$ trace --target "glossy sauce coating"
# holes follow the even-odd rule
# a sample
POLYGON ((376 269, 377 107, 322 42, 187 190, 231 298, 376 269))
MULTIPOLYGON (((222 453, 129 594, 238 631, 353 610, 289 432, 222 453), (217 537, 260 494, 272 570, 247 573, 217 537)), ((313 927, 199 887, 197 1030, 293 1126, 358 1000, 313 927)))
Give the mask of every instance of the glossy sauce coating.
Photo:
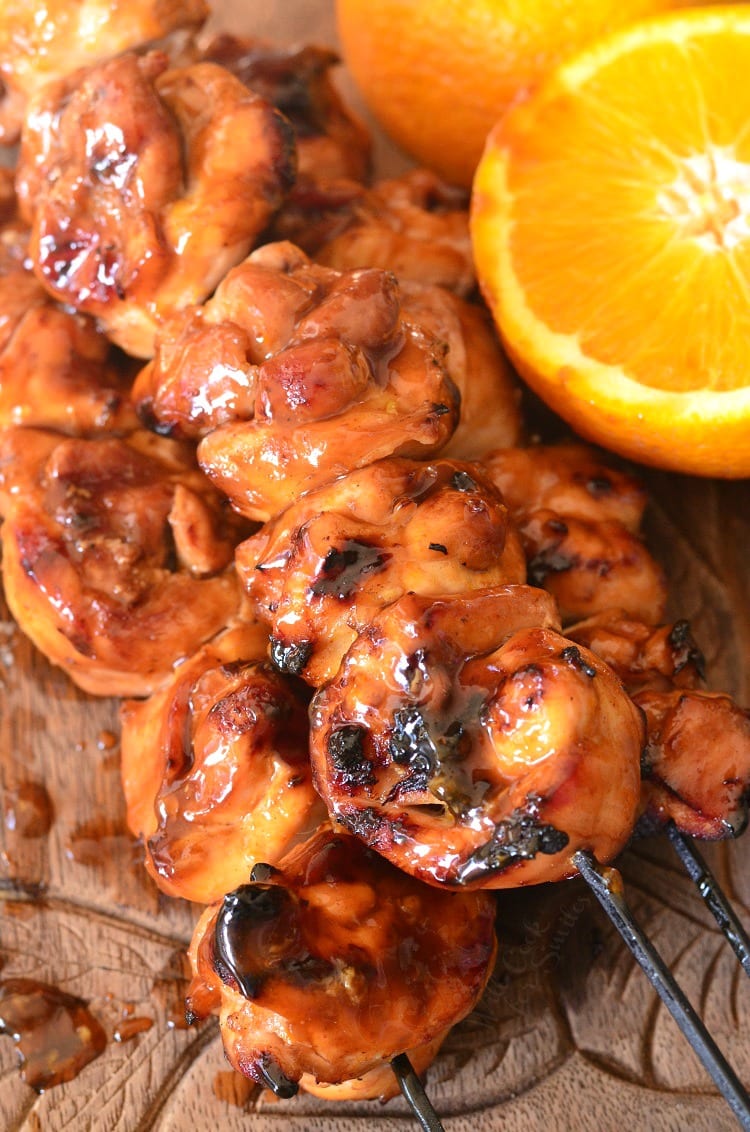
POLYGON ((52 301, 32 272, 28 254, 29 232, 16 213, 16 203, 10 171, 2 170, 0 196, 0 428, 18 425, 55 429, 74 436, 133 430, 138 421, 128 397, 136 367, 109 343, 90 318, 67 309, 52 301))
POLYGON ((61 666, 84 691, 105 695, 147 695, 166 680, 176 660, 189 654, 237 615, 241 598, 231 559, 241 529, 196 466, 187 446, 140 431, 122 439, 74 440, 43 430, 11 429, 0 436, 0 506, 5 518, 2 529, 2 570, 8 604, 20 627, 52 662, 61 666))
MULTIPOLYGON (((288 857, 279 871, 266 870, 202 916, 190 947, 194 978, 188 1003, 200 1013, 219 1011, 225 1053, 236 1069, 287 1096, 304 1074, 322 1084, 339 1084, 381 1069, 395 1054, 433 1043, 474 1006, 486 984, 494 958, 494 902, 484 893, 435 893, 397 870, 350 836, 323 831, 288 857)), ((377 1072, 368 1082, 376 1091, 384 1088, 383 1073, 377 1072)), ((398 1089, 391 1073, 388 1091, 398 1089)))
POLYGON ((209 12, 205 0, 42 0, 4 0, 0 12, 0 82, 6 88, 0 98, 0 144, 10 144, 18 140, 28 98, 47 83, 64 77, 81 67, 89 66, 126 51, 158 41, 181 29, 194 30, 202 24, 209 12))
POLYGON ((266 660, 267 633, 251 622, 226 632, 179 666, 166 687, 145 701, 126 701, 122 708, 122 774, 130 831, 145 840, 147 869, 163 892, 202 903, 211 903, 248 880, 252 867, 261 860, 275 865, 290 845, 312 831, 327 815, 312 785, 308 751, 307 699, 301 688, 273 670, 266 660))
POLYGON ((167 55, 154 51, 146 55, 126 54, 48 85, 31 102, 23 136, 17 181, 21 209, 31 226, 30 253, 37 275, 53 296, 97 317, 115 342, 135 357, 151 357, 156 327, 163 316, 207 297, 228 269, 244 257, 282 199, 294 176, 293 140, 288 122, 272 107, 217 64, 203 63, 170 69, 167 55))
POLYGON ((524 582, 525 564, 520 542, 500 496, 472 465, 441 459, 426 464, 392 457, 341 477, 327 486, 308 493, 236 549, 237 569, 252 602, 271 627, 273 660, 284 670, 290 671, 317 687, 334 678, 346 650, 382 608, 409 592, 425 595, 460 594, 498 584, 524 582))
POLYGON ((173 320, 160 336, 157 356, 136 382, 135 395, 140 415, 175 435, 204 436, 198 449, 201 466, 241 513, 262 521, 279 512, 300 495, 348 471, 389 455, 428 456, 446 442, 457 424, 458 396, 444 364, 445 347, 402 315, 398 285, 393 276, 373 269, 341 274, 313 264, 297 247, 281 243, 263 246, 226 277, 209 303, 173 320))
MULTIPOLYGON (((310 44, 288 47, 256 39, 241 38, 224 33, 201 45, 200 58, 220 64, 228 69, 246 85, 280 110, 294 127, 297 153, 297 180, 290 192, 292 202, 298 190, 305 192, 311 182, 318 184, 348 178, 363 182, 369 175, 371 159, 371 143, 368 131, 341 99, 330 73, 340 60, 332 49, 310 44)), ((375 262, 355 266, 381 266, 375 262)))
POLYGON ((570 857, 579 848, 590 848, 602 862, 612 859, 629 839, 636 813, 640 784, 639 761, 644 736, 641 716, 604 663, 557 633, 553 605, 540 590, 510 585, 464 597, 437 599, 405 597, 382 612, 349 651, 337 676, 312 702, 311 750, 316 783, 334 818, 405 870, 433 884, 501 888, 563 879, 575 873, 570 857))

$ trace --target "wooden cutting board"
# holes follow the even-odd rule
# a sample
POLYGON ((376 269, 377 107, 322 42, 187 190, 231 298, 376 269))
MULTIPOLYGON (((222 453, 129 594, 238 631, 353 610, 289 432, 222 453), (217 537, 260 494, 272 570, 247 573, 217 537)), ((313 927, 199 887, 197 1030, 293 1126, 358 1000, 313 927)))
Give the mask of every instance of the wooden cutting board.
MULTIPOLYGON (((88 698, 35 653, 0 606, 0 838, 0 966, 2 979, 29 978, 82 998, 104 1030, 105 1050, 72 1080, 37 1095, 19 1077, 17 1051, 10 1037, 0 1038, 0 1128, 9 1132, 218 1132, 378 1132, 416 1127, 404 1102, 335 1105, 304 1096, 280 1103, 228 1071, 213 1023, 187 1030, 180 1020, 185 971, 182 955, 198 910, 160 895, 142 869, 140 848, 126 835, 119 781, 116 703, 88 698)), ((499 902, 500 960, 480 1009, 454 1030, 428 1079, 428 1090, 449 1131, 606 1132, 613 1129, 719 1131, 737 1126, 672 1023, 578 881, 546 890, 504 895, 499 902)), ((688 617, 707 655, 710 684, 750 703, 750 574, 745 560, 750 542, 750 482, 727 484, 647 473, 653 499, 648 522, 649 540, 672 580, 672 616, 688 617)), ((750 987, 665 844, 649 840, 626 855, 622 866, 633 905, 743 1079, 750 1083, 750 987)), ((334 42, 332 3, 302 0, 262 6, 223 1, 216 14, 225 27, 288 41, 334 42)), ((743 915, 750 917, 750 842, 750 837, 731 846, 715 846, 708 854, 743 915)), ((398 171, 407 164, 378 136, 377 163, 382 172, 398 171)))

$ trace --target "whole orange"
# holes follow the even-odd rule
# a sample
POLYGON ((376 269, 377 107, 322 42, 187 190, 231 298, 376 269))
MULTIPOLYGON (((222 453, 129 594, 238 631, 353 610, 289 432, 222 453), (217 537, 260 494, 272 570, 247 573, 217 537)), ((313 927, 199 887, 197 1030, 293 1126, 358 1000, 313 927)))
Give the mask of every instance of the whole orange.
POLYGON ((686 5, 682 0, 377 0, 337 0, 338 27, 344 59, 368 106, 388 134, 407 153, 451 182, 469 187, 486 135, 507 106, 530 88, 560 60, 609 31, 661 10, 686 5))

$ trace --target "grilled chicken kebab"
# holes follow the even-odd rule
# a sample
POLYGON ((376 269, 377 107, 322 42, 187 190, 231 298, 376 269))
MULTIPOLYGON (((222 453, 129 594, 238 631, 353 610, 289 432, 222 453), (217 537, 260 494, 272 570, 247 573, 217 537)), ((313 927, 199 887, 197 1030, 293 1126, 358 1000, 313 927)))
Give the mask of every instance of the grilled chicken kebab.
POLYGON ((636 831, 672 822, 695 837, 735 836, 745 826, 750 779, 750 717, 726 695, 702 690, 702 658, 685 622, 665 625, 666 579, 639 535, 646 494, 637 480, 580 445, 524 444, 517 387, 476 295, 464 197, 423 170, 371 185, 369 136, 336 93, 329 50, 196 35, 207 14, 202 2, 72 1, 5 5, 0 20, 0 142, 21 141, 17 169, 0 175, 0 497, 5 595, 21 629, 87 693, 123 697, 121 750, 129 829, 145 843, 147 870, 163 891, 206 906, 191 944, 190 1016, 218 1015, 227 1056, 236 1069, 285 1097, 301 1087, 330 1098, 390 1096, 397 1088, 389 1061, 405 1051, 423 1072, 451 1027, 475 1006, 493 969, 496 890, 569 878, 578 848, 612 861, 636 831))

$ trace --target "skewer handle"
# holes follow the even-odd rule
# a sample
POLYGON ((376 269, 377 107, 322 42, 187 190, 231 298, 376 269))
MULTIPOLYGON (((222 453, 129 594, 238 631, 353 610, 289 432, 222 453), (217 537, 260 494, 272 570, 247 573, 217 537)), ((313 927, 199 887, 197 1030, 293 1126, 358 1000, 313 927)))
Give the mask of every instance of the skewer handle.
POLYGON ((399 1054, 391 1060, 391 1066, 404 1096, 410 1105, 415 1116, 424 1132, 444 1132, 443 1126, 423 1088, 423 1087, 406 1054, 399 1054))
POLYGON ((667 827, 667 832, 671 842, 689 876, 695 884, 702 899, 713 915, 720 929, 734 951, 746 974, 750 976, 750 938, 711 870, 691 839, 686 836, 671 822, 667 827))
POLYGON ((573 856, 573 862, 583 878, 588 884, 643 971, 649 979, 726 1101, 743 1129, 750 1132, 750 1098, 703 1023, 687 999, 660 955, 633 917, 619 883, 611 883, 616 878, 619 882, 619 874, 614 870, 603 870, 590 852, 579 850, 573 856))

